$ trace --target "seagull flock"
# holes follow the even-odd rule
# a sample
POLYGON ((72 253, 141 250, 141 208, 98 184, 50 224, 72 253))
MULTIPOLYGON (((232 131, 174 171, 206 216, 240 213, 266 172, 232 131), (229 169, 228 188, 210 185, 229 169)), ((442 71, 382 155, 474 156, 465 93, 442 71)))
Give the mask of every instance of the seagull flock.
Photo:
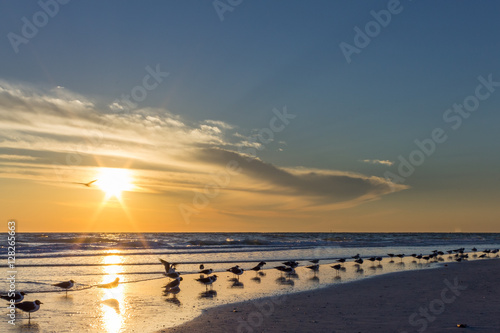
MULTIPOLYGON (((174 263, 170 263, 162 259, 158 259, 164 265, 166 277, 172 279, 164 287, 164 296, 173 295, 172 301, 177 302, 177 295, 181 291, 180 285, 183 280, 176 268, 179 264, 174 263)), ((28 313, 30 321, 32 312, 38 311, 42 302, 38 300, 32 301, 23 301, 27 293, 17 291, 12 292, 7 295, 1 295, 0 298, 9 302, 14 303, 16 308, 28 313)), ((459 262, 469 259, 469 254, 465 252, 465 247, 444 252, 436 250, 427 255, 418 254, 414 253, 409 256, 418 259, 420 264, 422 259, 428 262, 432 259, 436 261, 443 261, 443 256, 448 255, 449 259, 459 262)), ((366 257, 363 259, 359 253, 349 258, 342 258, 336 259, 337 264, 331 266, 336 272, 336 277, 339 278, 340 271, 345 271, 344 263, 352 259, 358 269, 366 260, 371 261, 373 266, 376 260, 380 264, 383 258, 379 256, 366 257)), ((214 270, 210 268, 206 269, 202 263, 199 267, 200 277, 195 280, 206 287, 206 295, 208 296, 217 294, 213 289, 213 283, 217 281, 217 275, 213 274, 214 270)), ((295 268, 299 267, 299 262, 291 260, 284 262, 279 266, 275 266, 274 268, 289 277, 295 275, 295 268)), ((477 254, 478 250, 474 246, 471 250, 473 258, 486 258, 499 253, 499 249, 485 249, 481 254, 477 254)), ((237 265, 225 270, 233 274, 233 280, 236 286, 239 282, 239 278, 246 270, 237 265)), ((70 280, 51 285, 63 289, 67 294, 69 289, 73 288, 75 284, 75 280, 70 280)), ((310 270, 316 275, 320 267, 319 263, 320 259, 314 259, 307 261, 312 264, 304 267, 310 270)), ((95 287, 108 289, 115 288, 119 285, 119 278, 116 278, 113 282, 104 284, 95 285, 95 287)), ((261 271, 267 262, 261 261, 254 267, 250 269, 257 274, 265 275, 261 271)), ((398 254, 388 253, 391 262, 394 262, 394 258, 399 258, 401 264, 406 256, 405 254, 398 254)))

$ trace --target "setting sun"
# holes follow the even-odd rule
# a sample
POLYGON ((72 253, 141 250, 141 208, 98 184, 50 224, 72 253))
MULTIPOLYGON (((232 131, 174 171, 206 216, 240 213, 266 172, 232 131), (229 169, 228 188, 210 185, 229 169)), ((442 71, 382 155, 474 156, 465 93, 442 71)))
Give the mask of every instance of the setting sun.
POLYGON ((98 177, 96 184, 101 190, 105 192, 106 197, 115 197, 119 198, 122 192, 131 190, 133 187, 132 182, 132 178, 130 174, 129 170, 124 169, 108 168, 101 168, 98 177))

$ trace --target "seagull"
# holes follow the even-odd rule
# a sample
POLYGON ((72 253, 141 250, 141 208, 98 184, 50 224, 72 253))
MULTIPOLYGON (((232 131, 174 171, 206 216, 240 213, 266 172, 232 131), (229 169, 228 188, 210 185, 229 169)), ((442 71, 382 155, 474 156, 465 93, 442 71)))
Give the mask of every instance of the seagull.
POLYGON ((306 266, 306 268, 311 269, 316 275, 316 271, 317 273, 319 270, 319 264, 315 264, 315 265, 306 266))
POLYGON ((172 279, 175 279, 180 277, 180 273, 179 273, 175 271, 172 272, 167 274, 166 275, 166 276, 172 279))
POLYGON ((167 284, 166 286, 165 284, 165 292, 169 293, 172 289, 177 288, 179 287, 180 283, 183 279, 184 278, 180 277, 176 279, 175 279, 167 284))
POLYGON ((229 269, 226 270, 238 276, 238 282, 239 280, 239 276, 243 274, 244 270, 245 269, 240 268, 238 265, 233 267, 229 269))
POLYGON ((261 270, 262 268, 262 266, 258 264, 259 265, 257 265, 254 267, 250 269, 256 272, 256 274, 257 276, 257 272, 261 270))
POLYGON ((298 262, 294 261, 286 261, 288 262, 284 262, 283 264, 292 268, 296 268, 299 264, 298 262))
POLYGON ((212 285, 217 279, 217 275, 214 275, 212 276, 207 277, 203 278, 199 278, 195 280, 205 285, 206 286, 206 290, 208 290, 208 285, 212 286, 212 285))
MULTIPOLYGON (((175 272, 175 264, 172 264, 160 258, 159 257, 159 261, 164 265, 166 273, 167 274, 175 272)), ((202 266, 204 265, 199 265, 202 266)))
POLYGON ((30 314, 31 312, 35 312, 39 310, 41 304, 44 304, 40 301, 38 300, 32 301, 34 302, 27 301, 20 303, 19 303, 15 305, 16 307, 17 308, 25 312, 28 312, 29 316, 29 321, 30 319, 30 314))
MULTIPOLYGON (((177 271, 176 273, 175 267, 177 264, 172 263, 172 264, 160 258, 159 257, 160 262, 164 265, 166 273, 164 274, 168 277, 174 279, 178 278, 180 275, 177 271)), ((201 264, 200 267, 202 266, 201 264)))
POLYGON ((262 266, 261 267, 267 264, 266 262, 262 261, 258 263, 258 266, 262 266))
POLYGON ((404 254, 403 254, 397 254, 396 256, 400 258, 402 263, 403 259, 405 256, 404 254))
POLYGON ((104 288, 109 289, 116 288, 119 284, 119 278, 117 277, 114 281, 106 284, 101 284, 97 285, 97 288, 104 288))
POLYGON ((379 263, 380 264, 383 259, 382 257, 376 257, 376 259, 379 263))
POLYGON ((11 302, 11 300, 14 300, 14 303, 19 303, 23 301, 25 295, 27 295, 26 293, 22 292, 16 292, 14 293, 9 293, 6 295, 4 295, 0 296, 0 298, 5 300, 11 302))
POLYGON ((98 180, 96 179, 94 180, 93 180, 87 183, 75 182, 73 183, 76 184, 83 185, 87 187, 92 187, 90 186, 98 180))
POLYGON ((295 271, 293 267, 287 266, 276 266, 275 269, 280 270, 278 271, 284 272, 290 275, 295 273, 295 271))
POLYGON ((358 254, 352 257, 354 259, 360 259, 360 257, 359 252, 358 254))
POLYGON ((66 290, 66 294, 67 296, 68 289, 72 288, 74 285, 75 281, 74 280, 70 280, 68 281, 62 282, 55 284, 52 285, 66 290))
POLYGON ((376 261, 376 257, 371 257, 367 259, 372 262, 372 266, 375 261, 376 261))
POLYGON ((388 256, 392 259, 395 255, 391 253, 389 253, 388 256))
POLYGON ((336 271, 337 276, 339 273, 339 271, 341 268, 342 267, 341 264, 337 264, 330 267, 334 268, 336 271))
POLYGON ((356 259, 355 262, 359 264, 363 264, 363 259, 359 258, 360 259, 356 259))
POLYGON ((314 264, 318 264, 319 263, 319 259, 316 259, 308 261, 312 263, 314 264))
POLYGON ((212 269, 206 269, 202 270, 198 273, 206 275, 210 275, 213 271, 212 269))
POLYGON ((342 258, 338 259, 336 261, 342 264, 345 263, 346 259, 342 258))

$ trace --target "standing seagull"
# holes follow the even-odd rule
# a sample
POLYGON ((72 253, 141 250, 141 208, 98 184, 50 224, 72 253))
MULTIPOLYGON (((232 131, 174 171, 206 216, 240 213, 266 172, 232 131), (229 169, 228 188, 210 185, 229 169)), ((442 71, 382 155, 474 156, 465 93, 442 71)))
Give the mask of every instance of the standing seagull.
POLYGON ((17 306, 15 307, 25 312, 28 312, 29 316, 29 322, 30 320, 30 314, 31 312, 35 312, 39 310, 41 304, 43 304, 41 301, 37 300, 33 301, 34 302, 27 301, 14 305, 17 306))
POLYGON ((342 266, 341 264, 337 264, 330 267, 334 268, 336 270, 336 274, 338 277, 339 271, 340 270, 342 266))
POLYGON ((360 258, 354 261, 358 264, 363 264, 363 260, 364 259, 360 258))
POLYGON ((244 270, 245 269, 240 268, 238 265, 235 266, 231 268, 226 270, 238 276, 238 282, 239 280, 239 276, 243 274, 244 270))
POLYGON ((217 275, 214 275, 203 278, 199 278, 195 280, 205 285, 206 286, 206 290, 208 290, 208 285, 210 285, 212 289, 212 285, 217 279, 217 275))
POLYGON ((319 264, 313 264, 315 265, 306 266, 306 268, 310 269, 314 272, 315 276, 316 274, 319 270, 319 266, 320 268, 319 264))
POLYGON ((11 298, 10 293, 8 295, 4 295, 0 296, 0 298, 10 302, 12 300, 14 300, 15 303, 19 303, 23 301, 25 295, 27 295, 26 293, 22 292, 15 292, 12 296, 11 298))
POLYGON ((342 258, 335 260, 340 263, 341 263, 342 266, 344 262, 345 264, 346 260, 347 259, 342 258))
POLYGON ((66 297, 67 295, 68 289, 72 288, 74 285, 75 281, 74 280, 70 280, 68 281, 62 282, 55 284, 52 285, 66 290, 66 297))
POLYGON ((200 271, 199 274, 208 275, 209 275, 214 271, 211 269, 204 269, 200 271))
POLYGON ((176 279, 175 279, 167 284, 166 286, 165 284, 165 292, 167 293, 174 289, 179 287, 180 283, 183 279, 184 278, 180 277, 176 279))
POLYGON ((256 272, 256 277, 258 273, 262 268, 262 266, 258 264, 259 265, 257 265, 254 267, 250 269, 256 272))

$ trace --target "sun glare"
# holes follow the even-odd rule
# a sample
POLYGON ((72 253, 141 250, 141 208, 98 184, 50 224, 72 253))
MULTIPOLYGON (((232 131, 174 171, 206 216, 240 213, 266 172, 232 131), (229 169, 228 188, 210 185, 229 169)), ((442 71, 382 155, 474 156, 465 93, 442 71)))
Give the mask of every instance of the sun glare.
POLYGON ((99 174, 97 178, 96 184, 101 190, 105 192, 107 198, 114 197, 120 198, 123 191, 130 191, 133 187, 132 182, 132 178, 129 170, 124 169, 108 168, 101 168, 99 174))

